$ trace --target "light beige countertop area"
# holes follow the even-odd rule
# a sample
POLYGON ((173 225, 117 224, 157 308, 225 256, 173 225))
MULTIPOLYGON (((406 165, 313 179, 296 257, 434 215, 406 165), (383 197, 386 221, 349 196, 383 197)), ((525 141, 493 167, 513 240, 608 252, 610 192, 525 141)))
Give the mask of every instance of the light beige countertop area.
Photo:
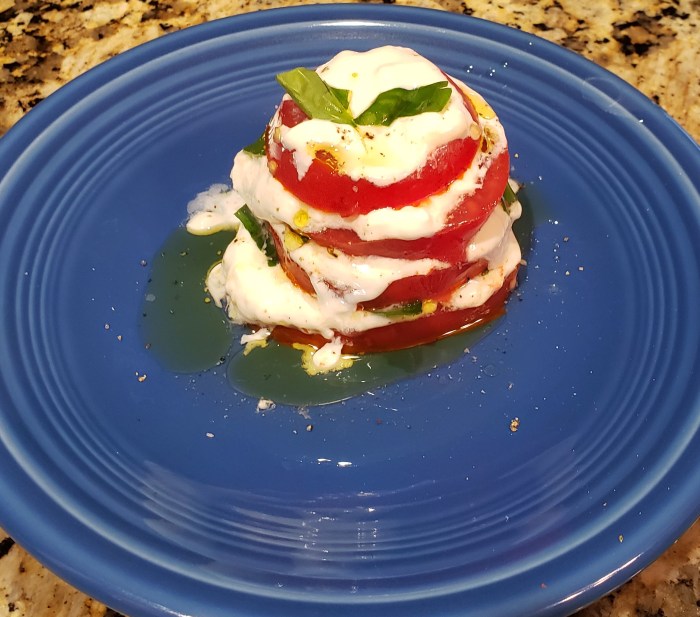
MULTIPOLYGON (((445 10, 486 19, 516 27, 562 45, 607 68, 633 85, 659 104, 698 140, 700 136, 700 4, 697 0, 594 0, 587 2, 572 0, 398 0, 386 4, 404 4, 445 10)), ((30 108, 66 82, 93 66, 129 48, 175 30, 214 19, 244 12, 304 3, 297 0, 210 0, 204 3, 196 0, 118 0, 59 2, 28 0, 0 0, 0 134, 4 132, 30 108)))
MULTIPOLYGON (((399 0, 385 4, 403 4, 445 10, 490 20, 521 29, 572 49, 631 83, 668 112, 696 141, 700 141, 700 0, 469 0, 399 0)), ((129 48, 181 28, 243 12, 307 3, 287 0, 73 0, 0 0, 0 136, 49 94, 84 71, 129 48)), ((700 523, 696 523, 658 560, 618 590, 580 612, 577 617, 700 617, 700 523)), ((115 612, 78 592, 50 573, 0 529, 0 617, 115 617, 115 612)), ((12 499, 12 495, 0 495, 0 499, 12 499)))

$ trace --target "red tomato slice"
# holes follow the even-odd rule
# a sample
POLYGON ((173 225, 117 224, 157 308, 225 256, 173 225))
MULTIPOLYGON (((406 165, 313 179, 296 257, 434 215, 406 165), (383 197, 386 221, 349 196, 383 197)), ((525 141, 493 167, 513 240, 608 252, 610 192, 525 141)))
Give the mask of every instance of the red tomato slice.
MULTIPOLYGON (((482 272, 487 268, 487 261, 482 259, 472 263, 463 263, 440 269, 434 269, 424 275, 415 275, 394 281, 388 285, 387 289, 375 299, 361 304, 360 308, 371 310, 423 299, 438 300, 447 296, 454 290, 482 272)), ((297 262, 292 259, 284 248, 283 242, 271 228, 270 233, 274 241, 281 265, 287 276, 294 284, 307 293, 315 296, 315 291, 307 273, 297 262)))
POLYGON ((308 294, 315 295, 315 291, 307 273, 297 262, 292 259, 283 244, 282 240, 272 228, 268 225, 268 231, 274 242, 280 265, 291 282, 308 294))
POLYGON ((369 309, 380 309, 417 300, 432 300, 437 301, 448 296, 456 289, 472 278, 485 271, 488 265, 485 259, 469 264, 462 264, 443 269, 434 269, 425 275, 416 275, 393 281, 382 294, 375 299, 361 304, 358 308, 369 309))
POLYGON ((506 149, 492 163, 486 174, 481 188, 472 195, 464 197, 450 215, 446 226, 434 236, 411 240, 391 239, 364 241, 352 230, 328 228, 320 232, 311 233, 303 232, 320 245, 338 249, 350 255, 361 256, 373 255, 406 259, 432 258, 451 263, 463 263, 468 242, 484 223, 494 209, 499 203, 509 175, 509 156, 506 149))
MULTIPOLYGON (((419 201, 432 194, 443 190, 470 165, 481 143, 481 139, 463 138, 454 140, 434 150, 429 156, 425 165, 404 179, 386 186, 379 186, 365 179, 352 180, 349 176, 338 172, 336 160, 330 152, 318 153, 301 179, 294 163, 293 152, 283 148, 276 136, 275 125, 268 129, 267 150, 268 165, 272 174, 288 190, 303 202, 322 211, 335 213, 345 217, 365 213, 377 208, 390 207, 395 208, 419 201)), ((278 116, 281 125, 292 127, 307 118, 302 110, 291 100, 282 100, 278 116)), ((462 93, 463 101, 472 118, 477 120, 478 116, 470 100, 462 93)))
MULTIPOLYGON (((397 322, 389 325, 342 337, 344 342, 343 353, 354 354, 375 353, 408 348, 433 342, 442 338, 482 325, 504 313, 504 305, 511 290, 516 286, 517 268, 505 280, 503 286, 482 305, 477 307, 453 311, 438 310, 432 313, 414 320, 397 322)), ((279 342, 285 344, 300 343, 320 347, 329 342, 319 335, 307 333, 284 326, 276 326, 272 331, 272 337, 279 342)))

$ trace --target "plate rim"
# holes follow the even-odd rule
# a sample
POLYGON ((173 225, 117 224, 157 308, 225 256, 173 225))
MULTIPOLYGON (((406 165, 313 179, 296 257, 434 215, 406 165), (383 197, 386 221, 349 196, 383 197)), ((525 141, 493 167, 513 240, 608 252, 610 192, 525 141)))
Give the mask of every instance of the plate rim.
MULTIPOLYGON (((678 155, 690 156, 700 150, 692 138, 678 122, 639 91, 606 69, 575 53, 545 40, 501 24, 467 16, 420 7, 343 4, 339 5, 310 5, 279 8, 218 19, 168 34, 129 50, 93 68, 62 87, 33 109, 0 139, 0 154, 22 153, 42 131, 65 113, 70 101, 81 92, 89 92, 109 84, 114 79, 147 62, 199 42, 209 41, 221 35, 230 35, 256 25, 295 25, 317 19, 320 14, 325 21, 346 22, 362 19, 370 22, 415 24, 414 17, 430 15, 428 19, 419 24, 447 27, 458 22, 476 24, 475 28, 502 29, 526 45, 533 38, 547 51, 565 59, 569 67, 583 73, 604 71, 625 94, 625 99, 642 113, 650 126, 675 126, 677 141, 666 146, 678 155)), ((39 534, 29 530, 31 520, 37 523, 44 518, 32 512, 32 516, 19 521, 21 514, 4 516, 10 523, 6 529, 23 546, 49 567, 75 586, 87 589, 94 587, 94 579, 65 564, 53 551, 44 549, 46 540, 51 540, 47 525, 39 534)), ((671 543, 664 540, 653 548, 637 555, 624 571, 620 571, 599 585, 582 592, 581 600, 594 600, 607 590, 615 588, 657 557, 671 543)), ((686 529, 700 516, 700 504, 695 504, 695 513, 689 507, 685 517, 666 537, 678 537, 677 531, 686 529)), ((134 610, 144 608, 144 603, 133 597, 128 590, 121 590, 120 602, 134 610)), ((6 180, 3 162, 0 157, 0 187, 6 180)), ((41 494, 40 485, 32 483, 31 494, 41 494)), ((8 483, 5 470, 0 477, 1 485, 8 483)), ((65 525, 80 526, 67 516, 65 525)), ((86 559, 93 552, 81 547, 86 559)), ((90 591, 90 595, 108 597, 106 593, 97 593, 90 591)), ((11 170, 14 157, 6 156, 11 170)), ((471 34, 470 26, 459 30, 471 34)), ((159 607, 151 606, 149 610, 158 611, 159 607)), ((558 610, 552 604, 547 610, 558 610)))

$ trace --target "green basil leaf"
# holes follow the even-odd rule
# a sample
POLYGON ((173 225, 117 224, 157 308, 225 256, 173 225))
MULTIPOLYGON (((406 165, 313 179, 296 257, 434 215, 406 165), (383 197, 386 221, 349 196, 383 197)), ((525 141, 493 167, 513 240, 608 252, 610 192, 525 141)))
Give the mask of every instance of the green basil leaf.
POLYGON ((397 118, 413 116, 428 112, 441 112, 447 104, 451 96, 451 90, 447 81, 442 81, 409 90, 401 88, 395 88, 381 93, 366 110, 354 119, 355 123, 359 125, 377 125, 390 126, 397 118))
POLYGON ((331 92, 338 100, 343 107, 346 111, 349 107, 350 91, 346 89, 335 88, 335 87, 326 84, 331 92))
POLYGON ((266 132, 264 131, 260 137, 254 142, 243 148, 244 151, 255 156, 261 156, 265 155, 265 140, 266 132))
POLYGON ((260 250, 267 256, 268 266, 273 266, 278 264, 279 260, 274 243, 269 237, 268 233, 261 223, 252 212, 246 204, 239 209, 234 215, 241 221, 241 223, 248 232, 260 250))
POLYGON ((372 309, 371 312, 386 317, 397 317, 418 315, 422 313, 422 300, 416 300, 384 309, 372 309))
POLYGON ((316 72, 306 68, 300 67, 276 76, 279 83, 309 118, 327 120, 341 124, 355 125, 347 107, 348 92, 343 97, 342 90, 339 98, 338 89, 331 89, 320 77, 316 72))
POLYGON ((501 200, 501 204, 503 208, 507 213, 510 211, 510 207, 517 199, 516 193, 512 189, 509 182, 507 182, 501 200))

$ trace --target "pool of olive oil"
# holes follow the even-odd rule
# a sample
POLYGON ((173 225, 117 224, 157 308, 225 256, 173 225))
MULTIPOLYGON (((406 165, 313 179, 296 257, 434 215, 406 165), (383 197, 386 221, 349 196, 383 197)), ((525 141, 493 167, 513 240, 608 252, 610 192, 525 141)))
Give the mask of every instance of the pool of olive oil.
POLYGON ((206 275, 213 264, 221 260, 224 250, 233 238, 233 233, 222 232, 208 236, 196 236, 189 233, 183 228, 177 228, 150 261, 151 270, 143 300, 139 326, 144 345, 170 370, 180 373, 198 373, 225 361, 232 339, 232 327, 222 309, 216 306, 207 293, 205 287, 206 275))
MULTIPOLYGON (((229 383, 236 390, 252 397, 270 399, 276 403, 303 406, 319 405, 340 401, 455 361, 487 335, 494 326, 494 322, 430 344, 399 351, 363 355, 355 358, 351 366, 338 371, 312 376, 303 369, 301 351, 270 340, 266 346, 256 348, 246 355, 239 339, 248 329, 230 323, 223 310, 215 305, 206 292, 205 279, 211 266, 221 260, 224 250, 234 236, 232 232, 222 232, 209 236, 193 236, 183 228, 178 228, 166 241, 151 261, 151 273, 144 298, 140 327, 143 341, 167 369, 182 373, 196 373, 225 364, 229 383)), ((533 221, 530 208, 524 207, 523 217, 516 223, 515 231, 525 253, 530 244, 533 221)))

